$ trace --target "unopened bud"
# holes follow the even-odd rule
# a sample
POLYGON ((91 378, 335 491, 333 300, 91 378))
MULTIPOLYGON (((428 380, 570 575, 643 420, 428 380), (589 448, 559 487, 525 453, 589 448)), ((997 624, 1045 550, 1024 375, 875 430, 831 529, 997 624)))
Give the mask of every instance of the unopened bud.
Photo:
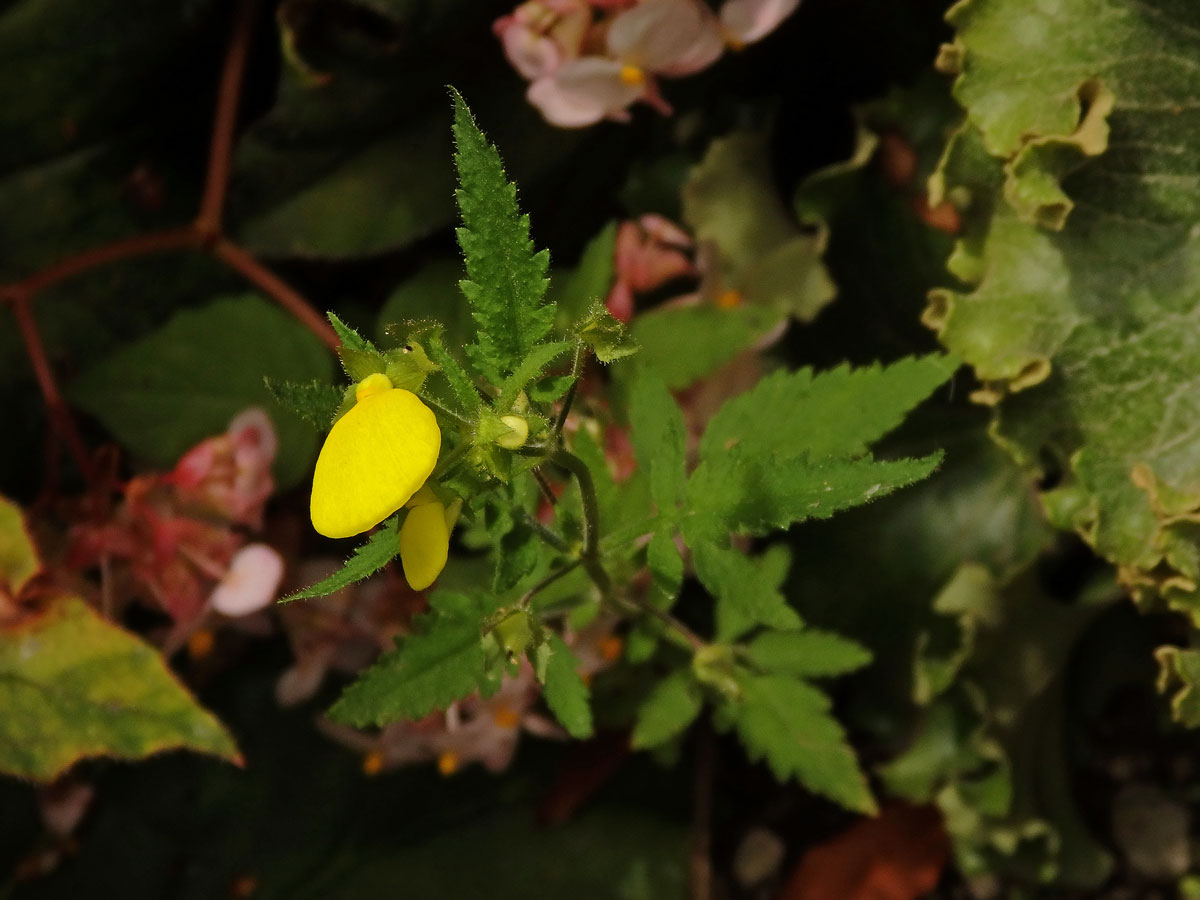
POLYGON ((496 438, 496 444, 506 449, 515 450, 523 446, 528 438, 529 430, 528 423, 523 417, 515 415, 506 415, 501 417, 500 421, 509 428, 509 432, 496 438))

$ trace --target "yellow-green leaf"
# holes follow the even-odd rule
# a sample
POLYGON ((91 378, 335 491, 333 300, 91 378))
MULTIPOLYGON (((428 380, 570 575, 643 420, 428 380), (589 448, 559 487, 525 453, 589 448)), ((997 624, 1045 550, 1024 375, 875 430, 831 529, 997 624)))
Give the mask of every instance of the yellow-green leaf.
POLYGON ((0 590, 7 590, 15 597, 41 567, 36 548, 27 530, 20 507, 0 496, 0 590))
POLYGON ((78 598, 64 597, 46 614, 16 629, 0 630, 0 762, 0 772, 43 781, 54 779, 81 758, 103 756, 134 760, 168 749, 184 748, 209 753, 236 763, 241 759, 233 739, 217 719, 205 709, 176 681, 155 649, 102 618, 78 598))

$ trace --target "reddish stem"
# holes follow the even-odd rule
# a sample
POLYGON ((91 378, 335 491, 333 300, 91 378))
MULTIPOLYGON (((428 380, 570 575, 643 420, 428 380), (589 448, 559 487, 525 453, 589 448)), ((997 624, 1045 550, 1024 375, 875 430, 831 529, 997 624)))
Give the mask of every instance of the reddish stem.
POLYGON ((244 249, 221 236, 212 247, 212 252, 220 259, 273 299, 328 346, 336 350, 340 345, 338 338, 326 319, 311 306, 306 299, 244 249))
POLYGON ((220 235, 229 179, 241 89, 251 41, 252 28, 258 7, 258 0, 242 0, 238 6, 229 45, 222 69, 208 159, 205 185, 196 221, 196 227, 200 234, 212 240, 220 235))
POLYGON ((0 299, 13 303, 18 303, 58 283, 69 279, 94 268, 124 260, 137 258, 152 254, 199 245, 200 241, 194 229, 189 227, 175 229, 141 235, 94 247, 59 261, 34 274, 21 282, 0 288, 0 299))
POLYGON ((67 445, 85 479, 90 483, 92 476, 91 461, 71 415, 63 400, 51 368, 45 348, 30 308, 29 296, 16 296, 12 303, 12 309, 52 424, 59 436, 67 445))

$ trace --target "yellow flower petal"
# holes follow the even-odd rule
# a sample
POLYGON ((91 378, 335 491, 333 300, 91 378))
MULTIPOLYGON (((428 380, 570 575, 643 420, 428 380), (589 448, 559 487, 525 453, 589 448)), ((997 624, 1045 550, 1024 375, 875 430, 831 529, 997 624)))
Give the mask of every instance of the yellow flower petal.
POLYGON ((389 389, 365 395, 331 428, 315 465, 310 510, 313 527, 324 536, 336 538, 347 537, 369 530, 404 505, 431 475, 439 454, 441 435, 434 415, 415 394, 403 389, 389 389))
POLYGON ((437 579, 447 562, 450 531, 446 519, 446 509, 439 501, 420 505, 410 509, 400 529, 399 538, 400 555, 405 577, 412 589, 420 591, 428 587, 437 579))

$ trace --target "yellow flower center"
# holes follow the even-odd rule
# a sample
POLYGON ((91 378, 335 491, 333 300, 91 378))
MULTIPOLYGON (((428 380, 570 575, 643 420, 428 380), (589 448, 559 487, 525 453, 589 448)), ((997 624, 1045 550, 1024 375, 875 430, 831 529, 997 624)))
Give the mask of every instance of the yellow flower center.
POLYGON ((384 765, 384 759, 382 754, 378 750, 373 750, 366 754, 362 762, 362 770, 365 775, 369 777, 374 777, 382 772, 384 765))
POLYGON ((437 760, 437 768, 442 775, 447 777, 455 773, 460 766, 461 760, 459 754, 451 750, 447 750, 440 754, 437 760))
POLYGON ((622 83, 631 86, 640 86, 646 82, 646 75, 643 69, 637 66, 629 64, 625 64, 620 67, 619 76, 622 83))

